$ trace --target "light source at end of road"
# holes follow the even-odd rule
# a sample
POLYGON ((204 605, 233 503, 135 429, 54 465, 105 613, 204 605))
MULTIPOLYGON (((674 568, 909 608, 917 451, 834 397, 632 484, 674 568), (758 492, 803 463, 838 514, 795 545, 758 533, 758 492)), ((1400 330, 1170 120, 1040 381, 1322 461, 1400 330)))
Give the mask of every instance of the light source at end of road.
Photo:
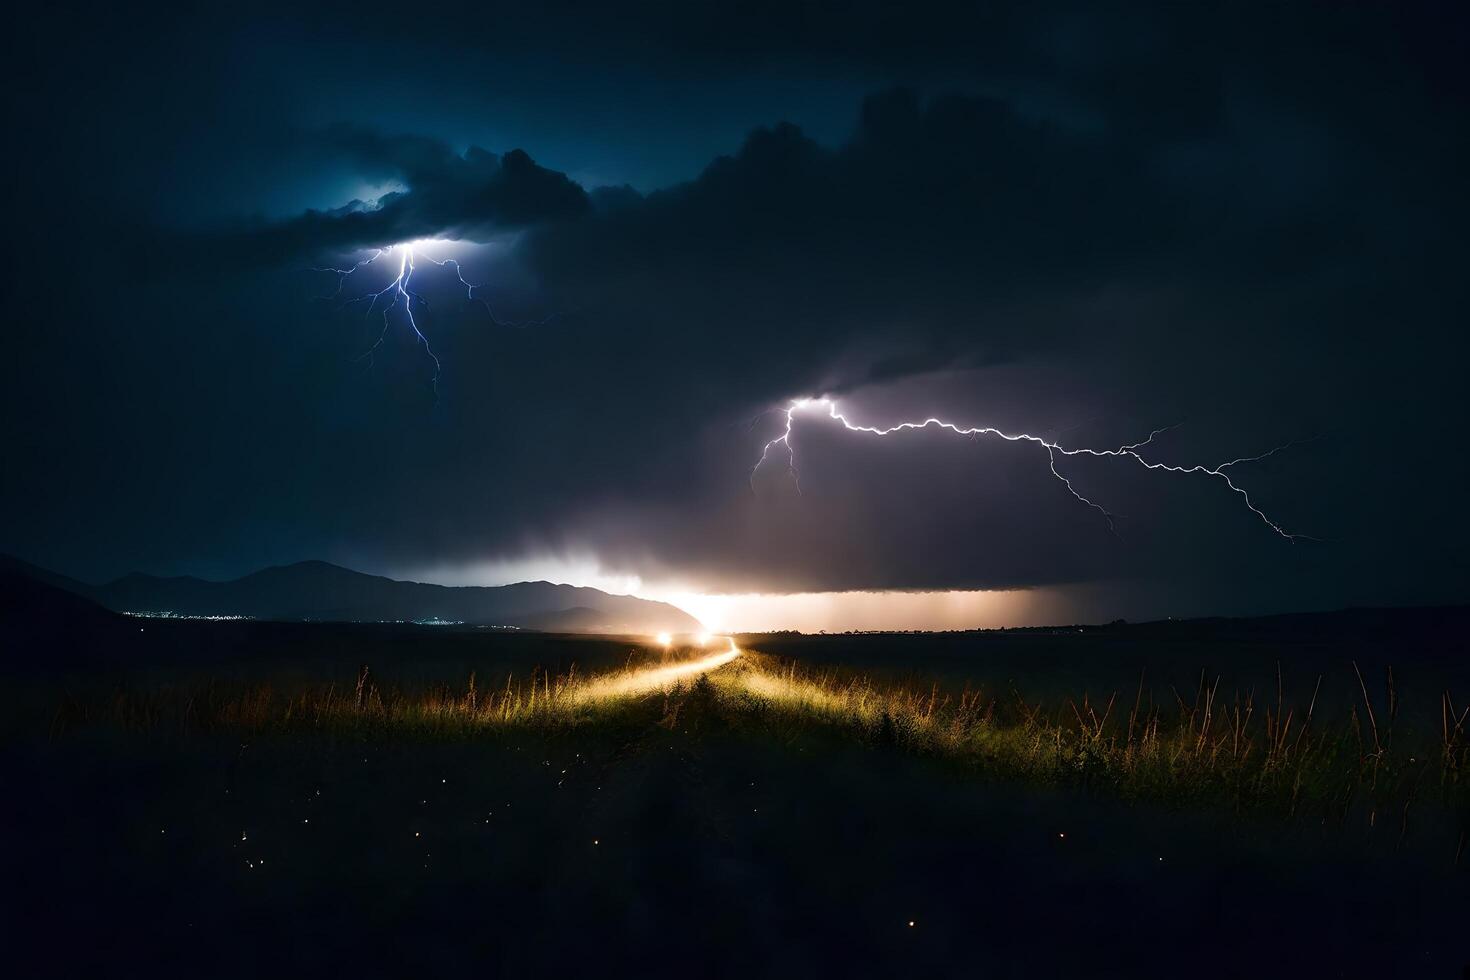
POLYGON ((668 647, 672 643, 672 638, 670 634, 666 632, 661 632, 656 635, 655 639, 658 644, 664 647, 668 647))
POLYGON ((704 647, 708 645, 712 637, 709 632, 700 632, 695 636, 695 641, 699 646, 704 647))

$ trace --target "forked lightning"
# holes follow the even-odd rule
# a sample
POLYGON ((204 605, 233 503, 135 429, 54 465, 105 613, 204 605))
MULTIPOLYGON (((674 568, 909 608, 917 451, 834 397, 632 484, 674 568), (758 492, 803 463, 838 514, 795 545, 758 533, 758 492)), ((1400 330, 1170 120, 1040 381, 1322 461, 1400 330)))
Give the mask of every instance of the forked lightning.
POLYGON ((1255 456, 1242 457, 1212 466, 1200 464, 1184 466, 1151 461, 1139 452, 1172 426, 1154 430, 1145 440, 1111 449, 1071 448, 1038 435, 1026 433, 1010 433, 988 426, 966 426, 934 417, 918 421, 906 421, 884 427, 860 425, 850 420, 830 397, 795 399, 784 409, 785 427, 780 435, 766 443, 751 475, 753 482, 755 474, 768 460, 775 446, 784 446, 788 470, 800 491, 794 448, 791 439, 796 415, 811 410, 824 410, 827 416, 851 431, 880 437, 911 430, 933 428, 968 437, 993 437, 1009 442, 1026 442, 1042 447, 1047 454, 1050 472, 1076 500, 1100 513, 1116 534, 1115 515, 1100 504, 1079 492, 1070 479, 1057 470, 1058 456, 1125 457, 1150 470, 1179 474, 1200 474, 1220 481, 1243 500, 1247 508, 1273 532, 1288 541, 1315 540, 1306 535, 1288 531, 1256 506, 1247 491, 1232 480, 1226 470, 1239 464, 1262 460, 1286 449, 1289 444, 1279 446, 1255 456))

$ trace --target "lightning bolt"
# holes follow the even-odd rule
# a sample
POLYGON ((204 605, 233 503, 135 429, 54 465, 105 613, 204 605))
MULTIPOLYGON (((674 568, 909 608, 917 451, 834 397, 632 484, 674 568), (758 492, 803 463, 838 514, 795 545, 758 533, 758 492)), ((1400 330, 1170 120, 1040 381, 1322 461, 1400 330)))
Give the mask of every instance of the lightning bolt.
POLYGON ((1119 457, 1133 460, 1148 470, 1187 475, 1202 475, 1220 482, 1240 497, 1249 511, 1275 534, 1289 541, 1317 539, 1287 530, 1257 506, 1246 489, 1237 484, 1226 471, 1231 467, 1268 458, 1295 444, 1287 443, 1255 456, 1242 457, 1212 466, 1202 464, 1180 465, 1151 461, 1140 452, 1153 443, 1156 437, 1176 427, 1172 425, 1155 430, 1144 440, 1110 449, 1071 448, 1051 439, 1028 433, 1009 433, 990 426, 965 426, 933 417, 918 421, 906 421, 885 427, 859 425, 850 420, 830 397, 794 399, 783 411, 786 423, 781 434, 767 442, 751 473, 752 490, 756 473, 766 464, 776 446, 784 447, 787 459, 787 469, 800 493, 800 480, 791 438, 797 414, 812 409, 825 410, 826 415, 850 431, 881 437, 907 431, 934 428, 970 438, 991 437, 1014 443, 1031 443, 1046 451, 1050 472, 1076 500, 1101 514, 1112 532, 1117 535, 1115 515, 1100 504, 1081 493, 1057 467, 1059 457, 1087 456, 1100 458, 1119 457))
POLYGON ((461 264, 454 258, 436 259, 427 254, 419 253, 419 257, 442 268, 453 268, 459 283, 465 287, 466 298, 482 305, 494 325, 516 328, 542 326, 560 318, 563 314, 557 311, 539 319, 523 320, 504 320, 498 317, 488 300, 476 292, 484 287, 480 284, 472 284, 464 278, 461 264))
POLYGON ((459 284, 464 287, 466 298, 483 306, 492 323, 498 326, 518 328, 546 325, 564 315, 556 311, 542 318, 524 321, 509 321, 498 318, 489 301, 477 292, 484 287, 466 280, 460 261, 452 257, 436 258, 424 250, 425 246, 449 244, 441 240, 414 240, 373 249, 372 254, 345 268, 319 267, 311 271, 336 275, 336 287, 332 293, 318 298, 323 301, 340 302, 338 309, 366 303, 365 320, 376 312, 381 315, 383 326, 375 343, 358 358, 372 364, 375 355, 387 338, 393 312, 401 308, 409 328, 433 364, 432 383, 437 397, 442 364, 415 316, 416 303, 420 311, 429 305, 424 297, 410 288, 417 261, 422 260, 441 268, 452 269, 459 284), (342 300, 347 283, 354 275, 386 258, 390 260, 397 258, 396 274, 384 287, 342 300))
POLYGON ((376 311, 381 314, 383 326, 376 341, 358 359, 366 359, 371 367, 377 352, 387 338, 393 312, 401 308, 409 328, 433 365, 432 386, 437 397, 442 365, 428 338, 420 326, 415 311, 415 303, 422 309, 428 305, 428 301, 410 287, 418 258, 423 257, 436 264, 444 264, 418 252, 422 243, 409 241, 375 249, 372 255, 346 268, 317 268, 312 271, 337 275, 336 290, 325 300, 336 300, 340 298, 348 280, 357 273, 385 258, 397 260, 396 274, 383 288, 345 300, 344 307, 366 302, 365 320, 376 311))

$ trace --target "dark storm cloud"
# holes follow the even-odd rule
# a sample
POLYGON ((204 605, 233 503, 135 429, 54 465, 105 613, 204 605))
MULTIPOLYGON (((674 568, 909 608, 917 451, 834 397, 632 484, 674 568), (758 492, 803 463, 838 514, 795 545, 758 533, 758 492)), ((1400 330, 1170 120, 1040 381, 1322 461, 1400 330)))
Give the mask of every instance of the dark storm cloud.
MULTIPOLYGON (((761 131, 694 181, 589 220, 542 230, 526 244, 533 268, 576 306, 656 338, 639 364, 692 423, 706 399, 710 425, 731 401, 752 411, 791 395, 833 392, 931 370, 1039 360, 1074 379, 1078 390, 1050 403, 1025 390, 970 417, 1041 431, 1099 407, 1143 430, 1206 410, 1229 417, 1213 441, 1208 422, 1160 453, 1176 461, 1289 438, 1346 428, 1354 435, 1335 460, 1300 453, 1297 492, 1282 490, 1268 469, 1244 477, 1312 530, 1376 540, 1380 529, 1343 519, 1364 487, 1358 463, 1387 420, 1344 401, 1337 390, 1379 350, 1384 301, 1432 339, 1448 321, 1392 300, 1407 279, 1431 291, 1448 279, 1435 211, 1396 162, 1414 139, 1427 151, 1439 134, 1407 132, 1386 151, 1348 129, 1275 141, 1257 133, 1250 103, 1235 106, 1235 122, 1213 111, 1190 127, 1117 127, 1086 133, 1038 122, 993 99, 952 96, 921 102, 901 90, 868 99, 852 141, 829 151, 787 126, 761 131), (1312 185, 1275 193, 1281 173, 1258 153, 1311 155, 1312 185)), ((1218 486, 1172 483, 1104 467, 1078 467, 1084 487, 1127 515, 1128 544, 1108 539, 1104 526, 1051 479, 1033 448, 955 447, 943 437, 915 439, 911 448, 878 448, 810 426, 802 430, 806 496, 793 499, 733 495, 759 444, 714 463, 681 454, 639 493, 655 503, 594 511, 582 540, 612 539, 614 555, 656 546, 669 565, 737 588, 990 587, 1068 582, 1118 575, 1249 576, 1258 563, 1312 579, 1334 558, 1275 539, 1218 486)), ((920 412, 900 404, 897 417, 963 413, 975 401, 963 382, 920 412)), ((1115 423, 1076 438, 1125 441, 1132 432, 1115 423)), ((647 469, 646 442, 623 450, 647 469)), ((1412 443, 1422 436, 1401 425, 1392 437, 1412 443)), ((1449 182, 1449 160, 1426 165, 1449 182)))
MULTIPOLYGON (((1267 363, 1311 364, 1319 355, 1281 338, 1285 315, 1260 316, 1234 292, 1269 287, 1285 296, 1321 274, 1392 262, 1405 241, 1360 242, 1356 228, 1404 186, 1382 183, 1375 161, 1343 161, 1318 171, 1335 189, 1326 219, 1319 199, 1264 201, 1235 164, 1213 157, 1215 173, 1180 181, 1166 161, 1177 145, 1110 131, 1083 134, 1030 120, 994 99, 946 95, 927 101, 901 89, 869 98, 847 145, 827 150, 788 125, 761 130, 690 183, 657 193, 599 192, 597 209, 532 230, 518 251, 529 272, 558 305, 580 312, 533 331, 511 331, 473 316, 440 347, 454 421, 484 454, 449 453, 454 465, 406 468, 414 487, 432 486, 446 547, 472 555, 512 536, 599 553, 612 562, 736 588, 1008 587, 1186 570, 1200 562, 1231 572, 1293 553, 1222 487, 1093 465, 1069 465, 1090 492, 1125 514, 1126 546, 1053 479, 1036 447, 960 446, 939 435, 878 448, 807 421, 799 432, 806 494, 796 498, 777 461, 749 489, 750 468, 781 425, 769 415, 748 430, 735 424, 796 394, 839 393, 936 370, 1038 361, 1069 366, 1085 350, 1153 348, 1099 372, 1156 403, 1161 418, 1136 407, 1106 434, 1137 436, 1190 400, 1179 388, 1215 388, 1234 424, 1208 451, 1258 450, 1322 424, 1317 416, 1260 411, 1251 388, 1267 363), (1228 354, 1261 344, 1273 351, 1270 363, 1228 354), (1332 250, 1343 237, 1354 239, 1349 267, 1332 250)), ((1075 405, 1020 390, 1008 404, 986 403, 974 417, 1035 431, 1078 421, 1075 405)), ((1320 494, 1290 513, 1298 521, 1322 521, 1333 500, 1320 494)), ((953 416, 967 400, 960 390, 925 410, 953 416)), ((1099 404, 1083 370, 1076 405, 1099 404)), ((1246 474, 1276 502, 1271 471, 1246 474)), ((1297 473, 1310 484, 1323 467, 1308 458, 1297 473)), ((1341 339, 1365 327, 1356 320, 1333 324, 1341 339)), ((1191 454, 1188 440, 1162 452, 1191 454)))
MULTIPOLYGON (((563 549, 611 566, 709 587, 815 589, 1042 585, 1128 578, 1234 598, 1235 608, 1441 597, 1466 581, 1456 481, 1424 474, 1445 430, 1464 418, 1453 390, 1465 159, 1461 79, 1432 15, 1294 6, 1165 9, 1129 17, 1031 3, 1010 8, 697 4, 549 16, 542 8, 425 9, 395 20, 391 45, 371 9, 302 13, 282 65, 292 99, 354 121, 283 139, 259 106, 231 115, 229 131, 179 159, 212 162, 238 146, 246 160, 311 156, 298 179, 313 186, 395 185, 374 207, 322 192, 320 209, 221 230, 202 206, 199 221, 149 254, 146 283, 133 280, 125 250, 74 293, 64 267, 26 255, 25 347, 4 369, 23 486, 4 499, 51 515, 13 532, 14 546, 42 559, 43 529, 96 507, 91 542, 73 533, 66 553, 155 566, 220 559, 225 570, 318 555, 390 569, 563 549), (541 161, 582 155, 597 169, 600 147, 693 146, 701 101, 723 76, 798 89, 814 76, 849 78, 852 95, 839 111, 786 125, 750 97, 751 118, 765 122, 687 181, 645 192, 584 185, 518 151, 497 156, 443 136, 448 98, 494 99, 526 64, 554 79, 518 90, 531 115, 605 96, 630 77, 653 93, 606 116, 576 116, 541 161), (1128 441, 1161 424, 1188 421, 1157 448, 1180 464, 1223 460, 1305 435, 1329 437, 1239 474, 1292 527, 1332 539, 1320 548, 1276 539, 1238 500, 1211 482, 1079 461, 1066 469, 1120 517, 1121 541, 1047 472, 1036 447, 961 442, 932 433, 880 443, 807 420, 798 425, 802 494, 777 460, 751 479, 762 445, 780 431, 785 398, 832 392, 871 422, 941 414, 1098 445, 1128 441), (483 240, 517 229, 512 245, 498 244, 478 297, 416 280, 429 301, 422 323, 443 363, 437 400, 416 338, 310 300, 322 284, 303 278, 304 257, 427 236, 483 240), (412 113, 386 114, 361 93, 410 89, 412 113), (466 85, 480 66, 514 65, 495 85, 466 85), (315 95, 334 72, 348 79, 335 103, 315 95)), ((199 86, 180 98, 241 105, 235 91, 199 86)))
POLYGON ((287 221, 215 236, 211 244, 217 256, 278 263, 309 256, 387 245, 431 236, 480 241, 539 222, 585 214, 590 206, 586 192, 564 175, 539 166, 521 149, 498 155, 475 146, 459 154, 441 140, 416 136, 387 136, 345 125, 322 133, 301 135, 301 141, 320 146, 325 153, 345 160, 360 177, 379 182, 396 182, 404 186, 370 202, 357 201, 326 211, 313 210, 287 221))

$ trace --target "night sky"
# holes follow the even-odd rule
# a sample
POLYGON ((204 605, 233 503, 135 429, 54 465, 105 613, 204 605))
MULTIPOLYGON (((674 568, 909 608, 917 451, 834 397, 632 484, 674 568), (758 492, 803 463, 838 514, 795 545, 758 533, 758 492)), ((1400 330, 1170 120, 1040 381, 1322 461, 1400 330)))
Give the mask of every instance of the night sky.
POLYGON ((922 613, 926 626, 975 625, 1460 602, 1470 593, 1465 465, 1467 18, 1460 4, 879 5, 870 3, 612 4, 380 4, 29 7, 11 15, 6 66, 4 357, 0 359, 0 550, 87 579, 140 570, 221 577, 312 557, 399 577, 485 584, 542 577, 645 594, 1026 590, 979 613, 922 613), (1127 458, 1059 458, 1058 470, 1116 521, 1070 496, 1039 445, 929 430, 877 439, 807 412, 792 427, 800 487, 779 444, 753 474, 791 399, 827 395, 864 426, 935 417, 1097 449, 1139 442, 1161 426, 1147 457, 1182 467, 1289 449, 1228 471, 1273 522, 1311 539, 1286 540, 1208 475, 1150 472, 1127 458), (439 372, 403 315, 344 301, 388 285, 396 253, 339 282, 330 271, 417 239, 419 255, 460 261, 472 298, 449 266, 416 263, 414 317, 440 363, 439 372))

